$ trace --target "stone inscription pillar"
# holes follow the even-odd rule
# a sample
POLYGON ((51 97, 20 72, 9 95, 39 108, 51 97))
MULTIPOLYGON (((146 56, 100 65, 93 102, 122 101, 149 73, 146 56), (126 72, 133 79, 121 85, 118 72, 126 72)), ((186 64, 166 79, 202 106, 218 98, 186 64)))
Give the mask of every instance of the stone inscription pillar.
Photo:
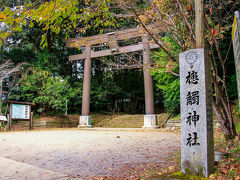
POLYGON ((186 51, 180 54, 180 87, 181 109, 181 166, 182 172, 190 171, 193 175, 197 172, 202 175, 207 177, 213 172, 214 164, 214 152, 213 131, 212 108, 211 72, 211 64, 204 49, 191 49, 193 50, 186 51))
POLYGON ((144 115, 144 124, 143 128, 157 128, 160 126, 157 126, 157 118, 155 114, 154 116, 154 101, 153 92, 152 77, 150 73, 147 69, 146 67, 150 65, 151 64, 150 55, 150 49, 148 37, 149 36, 145 35, 143 37, 143 61, 144 67, 143 69, 144 73, 144 77, 145 95, 145 107, 146 115, 144 115))
POLYGON ((78 126, 79 128, 84 127, 91 127, 91 119, 89 115, 90 113, 90 91, 91 73, 91 46, 86 46, 86 51, 85 49, 86 57, 86 58, 84 62, 84 75, 83 86, 82 103, 82 111, 81 115, 79 119, 79 124, 78 126))

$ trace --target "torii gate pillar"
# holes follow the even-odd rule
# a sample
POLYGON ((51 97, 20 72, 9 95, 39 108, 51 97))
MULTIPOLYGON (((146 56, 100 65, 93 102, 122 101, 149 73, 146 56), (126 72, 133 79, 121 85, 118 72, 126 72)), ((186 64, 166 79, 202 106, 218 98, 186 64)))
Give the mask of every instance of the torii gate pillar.
POLYGON ((157 124, 157 117, 154 113, 154 101, 153 92, 152 77, 150 73, 147 69, 147 66, 151 65, 150 52, 150 47, 148 37, 148 35, 143 35, 143 57, 144 68, 143 69, 144 73, 144 77, 145 95, 145 107, 146 115, 144 115, 144 124, 143 128, 159 128, 159 126, 157 124))
POLYGON ((86 53, 86 58, 84 62, 84 73, 83 86, 82 103, 82 111, 81 115, 79 119, 79 123, 78 128, 86 127, 89 128, 91 127, 91 117, 89 116, 90 112, 90 92, 91 74, 91 46, 86 46, 85 55, 86 53))

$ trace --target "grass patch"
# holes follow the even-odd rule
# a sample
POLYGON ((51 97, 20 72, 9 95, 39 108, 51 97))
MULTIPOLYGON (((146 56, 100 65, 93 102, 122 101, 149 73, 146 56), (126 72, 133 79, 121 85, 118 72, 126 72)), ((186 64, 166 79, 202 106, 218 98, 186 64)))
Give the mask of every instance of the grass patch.
MULTIPOLYGON (((92 113, 90 114, 91 118, 91 123, 93 127, 117 128, 141 128, 144 124, 144 114, 133 115, 123 114, 116 115, 114 116, 110 113, 92 113)), ((68 115, 53 115, 45 117, 41 117, 38 115, 34 115, 34 121, 35 127, 47 127, 55 128, 53 127, 60 128, 74 127, 76 128, 79 122, 79 118, 80 114, 70 114, 68 115), (47 125, 42 125, 45 123, 47 125)), ((167 119, 168 115, 167 113, 163 113, 161 114, 157 114, 157 120, 159 125, 160 125, 167 119)), ((23 122, 23 126, 28 126, 28 122, 23 122)))
POLYGON ((169 121, 174 121, 179 120, 179 122, 181 118, 181 114, 179 114, 169 119, 169 121))
POLYGON ((173 173, 171 175, 172 178, 176 178, 180 180, 206 180, 210 178, 204 178, 200 176, 190 175, 192 174, 187 173, 185 174, 180 171, 173 173))
POLYGON ((236 131, 238 135, 240 132, 240 123, 236 123, 235 127, 236 125, 236 131))
POLYGON ((120 115, 118 116, 112 117, 109 121, 104 124, 104 127, 111 128, 139 128, 143 126, 144 118, 143 120, 143 115, 120 115))

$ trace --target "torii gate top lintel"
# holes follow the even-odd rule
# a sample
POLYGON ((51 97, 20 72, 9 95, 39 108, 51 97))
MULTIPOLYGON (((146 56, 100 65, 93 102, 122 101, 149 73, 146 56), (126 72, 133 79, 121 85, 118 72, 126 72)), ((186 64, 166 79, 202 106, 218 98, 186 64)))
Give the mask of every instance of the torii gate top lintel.
MULTIPOLYGON (((72 48, 82 46, 82 47, 91 46, 98 44, 107 44, 110 48, 106 50, 96 51, 91 50, 91 58, 94 58, 106 56, 110 56, 125 53, 134 52, 143 50, 143 45, 139 44, 120 47, 119 48, 118 41, 131 39, 134 38, 141 37, 147 34, 146 30, 141 27, 136 27, 138 28, 134 28, 113 32, 104 34, 81 38, 71 38, 67 40, 66 41, 66 46, 72 48)), ((82 59, 86 59, 86 53, 84 52, 80 54, 69 56, 69 61, 79 60, 82 59)), ((151 29, 152 32, 158 32, 158 28, 156 26, 150 25, 146 28, 151 29)), ((159 46, 153 42, 149 42, 150 48, 151 49, 158 48, 159 46)))

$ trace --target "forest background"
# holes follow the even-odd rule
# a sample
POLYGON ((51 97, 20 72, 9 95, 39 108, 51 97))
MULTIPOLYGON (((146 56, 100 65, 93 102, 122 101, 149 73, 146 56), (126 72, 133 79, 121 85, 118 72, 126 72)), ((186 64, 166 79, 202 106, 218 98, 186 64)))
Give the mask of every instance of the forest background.
MULTIPOLYGON (((153 64, 148 67, 154 78, 154 91, 156 113, 166 112, 180 114, 180 92, 178 53, 195 47, 194 22, 194 1, 182 0, 135 0, 118 1, 110 0, 74 0, 70 1, 62 0, 47 1, 19 0, 8 1, 0 0, 0 72, 0 113, 7 114, 6 100, 28 101, 36 104, 33 111, 43 116, 65 112, 72 113, 81 113, 83 77, 83 61, 68 62, 68 56, 82 52, 85 48, 67 48, 63 39, 84 37, 141 26, 146 30, 153 41, 161 47, 152 53, 153 64), (160 30, 156 33, 146 27, 150 24, 154 24, 160 30)), ((206 47, 212 60, 213 97, 213 108, 219 121, 226 138, 232 138, 236 135, 231 106, 237 98, 236 76, 231 37, 232 25, 235 11, 240 9, 240 2, 231 0, 205 0, 205 33, 206 47)), ((121 112, 135 114, 144 113, 144 89, 142 55, 140 51, 139 53, 126 54, 110 57, 105 57, 98 59, 93 59, 92 64, 91 95, 91 112, 110 112, 118 108, 121 112)), ((139 39, 130 39, 119 43, 128 44, 139 42, 139 39)), ((97 45, 94 49, 104 49, 103 45, 97 45)))

